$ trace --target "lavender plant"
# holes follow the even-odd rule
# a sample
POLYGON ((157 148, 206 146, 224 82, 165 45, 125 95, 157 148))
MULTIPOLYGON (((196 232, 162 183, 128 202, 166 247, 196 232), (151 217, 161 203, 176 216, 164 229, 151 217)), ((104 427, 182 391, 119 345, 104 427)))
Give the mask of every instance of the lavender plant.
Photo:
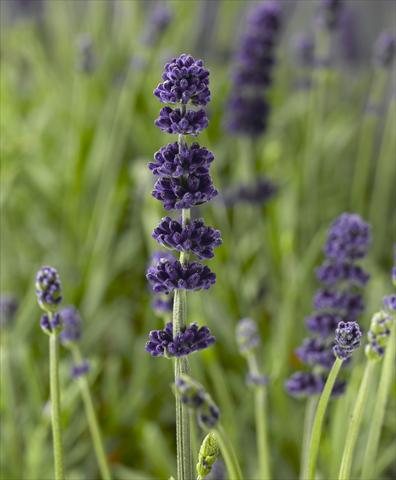
POLYGON ((36 293, 39 306, 45 312, 40 321, 42 330, 49 336, 50 362, 50 388, 51 410, 52 432, 53 438, 54 472, 55 480, 64 480, 65 476, 61 419, 61 397, 59 381, 59 335, 62 328, 62 319, 58 312, 59 306, 62 300, 61 284, 59 274, 53 267, 45 266, 38 271, 36 278, 36 293))
MULTIPOLYGON (((180 259, 160 259, 158 263, 148 269, 147 277, 155 293, 168 295, 174 291, 173 312, 173 320, 161 330, 151 331, 146 350, 153 356, 175 357, 175 378, 176 384, 180 376, 188 373, 189 367, 187 356, 195 351, 203 349, 214 343, 214 338, 207 327, 199 327, 196 323, 186 326, 187 310, 186 290, 194 291, 210 288, 215 282, 216 276, 208 267, 199 262, 189 260, 190 254, 194 254, 200 259, 212 258, 213 249, 221 243, 220 232, 204 224, 203 220, 191 219, 191 209, 210 201, 217 193, 208 170, 214 158, 213 154, 196 143, 189 145, 186 140, 187 135, 197 136, 209 123, 204 107, 210 102, 209 71, 204 68, 202 60, 195 60, 191 55, 183 54, 165 65, 162 81, 153 93, 163 103, 169 103, 178 107, 165 106, 161 109, 159 118, 155 122, 156 126, 166 133, 178 134, 178 141, 161 148, 148 166, 157 178, 152 195, 162 202, 166 210, 181 210, 181 216, 174 219, 164 217, 153 233, 153 237, 162 245, 180 252, 180 259)), ((185 403, 176 395, 177 480, 186 480, 192 478, 192 459, 191 452, 189 418, 185 403)))
POLYGON ((63 345, 70 350, 73 358, 73 364, 71 370, 71 375, 78 383, 84 404, 85 412, 93 443, 94 449, 101 475, 104 480, 111 480, 111 475, 105 451, 103 444, 102 437, 93 402, 88 382, 86 376, 90 369, 89 361, 83 358, 79 346, 79 342, 81 338, 81 318, 79 313, 74 306, 69 306, 62 309, 59 313, 62 319, 63 329, 60 335, 60 340, 63 345))

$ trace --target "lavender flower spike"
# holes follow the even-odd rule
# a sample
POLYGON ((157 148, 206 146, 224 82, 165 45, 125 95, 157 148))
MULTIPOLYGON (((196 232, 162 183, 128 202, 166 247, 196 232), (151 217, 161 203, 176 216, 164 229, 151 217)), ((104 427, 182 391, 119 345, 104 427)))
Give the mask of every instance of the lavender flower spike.
POLYGON ((41 309, 47 312, 56 312, 62 300, 60 278, 57 271, 53 268, 46 265, 39 270, 36 276, 36 293, 39 305, 41 309))
POLYGON ((0 327, 4 327, 12 323, 18 308, 18 302, 14 296, 2 294, 0 297, 0 327))
POLYGON ((335 355, 339 358, 345 360, 351 356, 354 351, 360 347, 362 333, 359 326, 356 322, 340 322, 336 330, 335 334, 335 338, 336 344, 333 349, 335 355))

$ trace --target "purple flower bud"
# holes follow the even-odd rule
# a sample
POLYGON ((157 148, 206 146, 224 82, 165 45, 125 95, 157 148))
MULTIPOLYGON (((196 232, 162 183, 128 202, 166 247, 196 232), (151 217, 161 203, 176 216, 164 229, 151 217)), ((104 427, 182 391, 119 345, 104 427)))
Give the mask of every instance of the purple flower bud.
POLYGON ((87 360, 83 360, 80 364, 76 364, 72 366, 71 370, 71 374, 72 378, 77 379, 87 374, 90 370, 90 365, 88 361, 87 360))
POLYGON ((362 220, 360 216, 355 214, 344 213, 335 220, 331 226, 328 236, 325 248, 325 252, 328 257, 337 261, 348 260, 354 260, 362 258, 365 256, 371 243, 371 233, 370 226, 362 220))
POLYGON ((192 135, 195 136, 208 126, 208 120, 206 112, 202 109, 196 110, 187 110, 184 114, 180 108, 171 109, 173 108, 166 106, 161 109, 160 116, 155 120, 155 125, 163 131, 167 133, 174 134, 192 135))
POLYGON ((224 195, 225 203, 230 206, 231 206, 237 203, 245 203, 255 205, 262 205, 274 197, 278 190, 278 187, 272 181, 265 177, 260 177, 253 182, 248 184, 241 184, 236 188, 228 192, 224 195))
POLYGON ((157 4, 154 9, 149 19, 148 24, 144 33, 143 41, 146 45, 153 46, 160 40, 161 36, 165 33, 169 26, 173 18, 172 11, 165 5, 161 4, 157 4))
POLYGON ((354 351, 360 347, 362 333, 359 326, 356 322, 340 322, 336 329, 335 336, 335 340, 336 344, 333 349, 335 355, 339 358, 344 360, 350 357, 354 351))
POLYGON ((49 314, 43 314, 40 320, 40 325, 42 329, 45 333, 50 334, 57 330, 59 330, 62 326, 62 319, 59 313, 54 313, 51 319, 49 314))
POLYGON ((0 297, 0 327, 5 327, 13 322, 16 313, 18 308, 18 301, 14 296, 10 295, 6 295, 2 294, 0 297))
POLYGON ((285 386, 288 392, 293 396, 302 397, 320 394, 324 386, 324 382, 323 378, 311 372, 296 372, 286 381, 285 386))
POLYGON ((159 84, 154 91, 154 95, 158 97, 162 103, 180 103, 187 104, 190 100, 191 104, 204 106, 210 101, 209 80, 209 71, 204 68, 202 60, 195 60, 191 55, 183 54, 166 64, 162 77, 164 82, 159 84))
POLYGON ((385 308, 390 311, 396 312, 396 294, 391 294, 393 295, 386 296, 383 301, 384 305, 385 308))
POLYGON ((172 312, 173 308, 173 297, 168 298, 161 296, 155 296, 151 304, 151 306, 155 312, 159 314, 163 314, 165 313, 172 312))
POLYGON ((163 330, 152 330, 149 335, 149 340, 146 345, 146 351, 155 357, 159 356, 176 357, 180 357, 188 355, 196 351, 208 348, 211 344, 215 343, 215 340, 207 326, 199 327, 197 323, 192 323, 189 327, 185 327, 183 331, 174 337, 173 336, 172 324, 170 321, 163 330))
POLYGON ((153 292, 167 294, 176 289, 197 290, 204 289, 208 289, 216 282, 216 276, 208 267, 196 262, 191 262, 183 266, 177 259, 171 261, 167 260, 162 260, 156 265, 149 268, 146 276, 152 286, 153 292))
POLYGON ((214 186, 211 177, 208 175, 189 175, 185 178, 161 177, 156 181, 152 194, 154 198, 163 202, 165 210, 176 209, 186 209, 206 203, 216 196, 218 192, 214 186))
POLYGON ((332 344, 325 340, 321 338, 309 338, 304 340, 303 345, 295 350, 296 354, 301 361, 306 364, 311 366, 320 365, 324 368, 330 370, 335 360, 334 354, 332 350, 332 344))
POLYGON ((57 311, 58 307, 62 300, 60 278, 57 272, 53 267, 45 266, 39 270, 36 276, 36 293, 39 305, 44 311, 55 312, 57 311))
POLYGON ((246 318, 239 321, 237 325, 236 334, 236 338, 240 352, 244 354, 253 350, 257 348, 260 344, 260 338, 256 322, 250 318, 246 318))
POLYGON ((214 256, 213 249, 222 243, 220 231, 206 226, 202 219, 195 219, 190 223, 183 227, 181 221, 177 220, 173 220, 169 217, 164 217, 161 221, 158 227, 154 229, 152 236, 163 246, 174 249, 180 252, 186 252, 191 251, 200 258, 211 258, 214 256))
POLYGON ((208 150, 195 142, 191 146, 185 145, 179 146, 178 142, 174 142, 163 147, 153 156, 155 161, 148 164, 149 168, 154 175, 178 177, 189 174, 200 175, 207 175, 209 172, 209 167, 214 159, 214 155, 208 150))
POLYGON ((338 263, 330 262, 326 262, 316 270, 317 279, 323 284, 330 286, 343 281, 347 281, 351 284, 354 284, 358 286, 364 286, 368 281, 371 276, 359 266, 349 263, 344 262, 338 263))
POLYGON ((63 329, 60 335, 60 339, 62 344, 66 346, 71 343, 74 343, 79 341, 81 337, 81 318, 77 309, 73 306, 69 306, 62 309, 59 313, 62 318, 63 322, 63 329))

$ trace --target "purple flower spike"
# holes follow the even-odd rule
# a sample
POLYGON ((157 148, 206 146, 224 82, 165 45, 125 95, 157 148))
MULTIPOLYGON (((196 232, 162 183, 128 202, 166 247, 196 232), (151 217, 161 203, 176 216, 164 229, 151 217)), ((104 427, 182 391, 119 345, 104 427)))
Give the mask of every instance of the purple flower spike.
POLYGON ((336 344, 333 350, 335 355, 339 358, 344 360, 349 358, 356 349, 360 347, 362 333, 359 326, 356 322, 340 322, 336 330, 335 334, 335 338, 336 344))
POLYGON ((176 103, 180 102, 186 105, 189 101, 195 105, 205 105, 210 101, 209 80, 209 71, 204 68, 202 60, 195 60, 191 55, 183 54, 179 57, 174 59, 165 65, 165 69, 162 77, 164 82, 159 84, 154 91, 154 95, 158 97, 162 103, 176 103))
POLYGON ((215 343, 215 339, 208 328, 204 326, 200 328, 197 323, 192 323, 174 338, 173 335, 172 324, 170 321, 163 330, 152 330, 149 335, 149 340, 146 345, 146 351, 155 357, 159 356, 176 357, 186 356, 196 351, 204 349, 215 343))
POLYGON ((393 295, 386 296, 383 301, 384 305, 385 308, 390 311, 396 312, 396 294, 391 294, 393 295))
POLYGON ((195 136, 208 126, 208 120, 206 112, 202 109, 196 110, 187 110, 184 114, 180 108, 174 109, 168 106, 161 108, 160 115, 155 121, 155 125, 163 131, 167 133, 174 134, 191 135, 195 136))
POLYGON ((333 285, 342 281, 347 281, 358 286, 364 286, 368 281, 371 276, 359 266, 348 263, 336 263, 326 262, 316 270, 317 279, 322 283, 329 286, 333 285))
POLYGON ((218 192, 214 186, 210 174, 206 175, 188 175, 187 178, 160 177, 155 184, 152 194, 154 198, 163 202, 165 210, 178 209, 186 209, 206 203, 216 196, 218 192))
POLYGON ((73 306, 69 306, 64 308, 59 312, 61 317, 63 321, 63 330, 60 335, 60 339, 63 345, 67 345, 71 343, 74 343, 79 341, 81 337, 81 318, 77 309, 73 306))
POLYGON ((147 165, 154 175, 178 177, 189 174, 200 175, 207 175, 209 172, 209 167, 215 156, 208 150, 195 142, 191 146, 185 145, 179 146, 178 142, 174 142, 163 147, 154 155, 154 162, 151 162, 147 165))
POLYGON ((333 334, 338 324, 343 318, 340 314, 336 313, 322 312, 316 312, 306 319, 306 324, 309 330, 323 337, 327 337, 333 334))
POLYGON ((183 227, 181 221, 173 220, 169 217, 165 217, 161 221, 157 228, 154 229, 152 236, 163 246, 174 249, 180 252, 186 252, 191 251, 200 258, 206 259, 214 257, 213 249, 222 243, 220 231, 211 227, 207 227, 202 219, 195 219, 189 224, 183 227))
POLYGON ((360 216, 356 214, 344 213, 335 220, 331 226, 325 248, 325 252, 328 257, 338 262, 344 260, 354 260, 363 258, 366 254, 371 243, 371 233, 370 226, 362 220, 360 216))
POLYGON ((174 261, 162 260, 155 266, 149 268, 146 276, 152 286, 153 292, 167 294, 176 289, 197 290, 204 289, 208 289, 216 282, 216 276, 208 267, 196 262, 191 262, 183 266, 177 259, 172 260, 174 261))
POLYGON ((62 300, 60 278, 57 271, 53 268, 46 265, 39 270, 36 276, 36 293, 39 305, 44 311, 55 312, 57 311, 58 307, 62 300))

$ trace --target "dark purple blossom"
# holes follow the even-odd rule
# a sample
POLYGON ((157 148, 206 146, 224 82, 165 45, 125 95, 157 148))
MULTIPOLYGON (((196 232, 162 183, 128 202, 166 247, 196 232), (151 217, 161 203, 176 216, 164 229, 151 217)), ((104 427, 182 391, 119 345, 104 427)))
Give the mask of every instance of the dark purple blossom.
POLYGON ((63 323, 63 329, 60 335, 60 339, 63 345, 67 345, 71 343, 74 343, 79 341, 81 337, 81 318, 79 313, 77 309, 73 306, 69 306, 62 309, 59 313, 62 319, 63 323))
POLYGON ((214 155, 208 150, 195 142, 189 146, 185 144, 179 146, 179 142, 175 142, 162 147, 159 151, 155 153, 154 158, 155 161, 148 164, 149 168, 154 175, 178 177, 189 174, 200 175, 208 175, 210 164, 214 159, 214 155))
POLYGON ((362 333, 359 326, 356 322, 340 322, 337 327, 335 334, 335 341, 336 343, 333 349, 335 355, 339 358, 344 360, 349 358, 355 350, 360 347, 362 333))
POLYGON ((0 297, 0 327, 4 327, 12 323, 16 313, 18 309, 18 302, 16 298, 12 295, 8 295, 2 294, 0 297))
POLYGON ((294 396, 308 396, 320 394, 323 389, 325 383, 322 377, 315 374, 311 372, 295 372, 285 383, 286 388, 289 393, 294 396))
POLYGON ((81 363, 73 365, 71 369, 71 374, 72 378, 77 379, 87 374, 90 370, 90 365, 88 361, 89 360, 83 360, 81 363))
POLYGON ((160 116, 156 119, 155 124, 158 128, 167 133, 174 134, 191 135, 195 136, 209 125, 207 115, 204 109, 194 110, 187 110, 184 112, 179 108, 172 109, 171 107, 166 106, 161 109, 160 116))
POLYGON ((191 262, 183 265, 175 259, 171 261, 162 260, 155 266, 149 268, 146 276, 152 286, 153 292, 167 294, 176 289, 197 290, 204 289, 208 289, 216 282, 216 276, 208 267, 196 262, 191 262))
POLYGON ((360 267, 360 266, 344 262, 340 263, 326 262, 316 270, 316 274, 317 278, 322 284, 330 286, 343 281, 360 286, 364 286, 368 281, 371 276, 360 267))
POLYGON ((204 106, 210 101, 209 80, 209 71, 203 67, 203 60, 195 60, 191 55, 183 54, 166 64, 162 77, 164 82, 159 84, 154 91, 154 95, 158 97, 162 103, 176 103, 180 102, 186 105, 190 100, 191 104, 204 106))
POLYGON ((211 227, 207 227, 202 219, 194 219, 190 223, 183 227, 182 222, 178 220, 174 220, 169 217, 164 217, 161 221, 157 228, 154 229, 152 236, 163 246, 174 249, 180 252, 186 252, 191 251, 200 258, 211 258, 214 256, 213 249, 222 244, 220 231, 211 227))
POLYGON ((319 310, 343 311, 344 317, 350 320, 354 319, 364 311, 364 305, 362 297, 360 293, 352 293, 348 291, 341 291, 325 288, 323 289, 319 289, 316 294, 314 300, 314 307, 319 310))
POLYGON ((320 365, 324 368, 328 370, 332 367, 335 357, 331 347, 330 343, 322 338, 318 337, 319 338, 308 338, 304 340, 303 345, 295 350, 296 354, 302 362, 308 365, 314 366, 315 365, 320 365))
POLYGON ((232 192, 226 201, 228 204, 239 203, 245 203, 255 205, 263 205, 277 194, 278 188, 271 180, 265 177, 259 177, 254 182, 247 184, 240 184, 233 194, 232 192))
POLYGON ((173 327, 170 321, 163 330, 152 330, 149 335, 149 340, 146 345, 146 351, 155 357, 159 356, 176 357, 186 356, 196 351, 204 349, 215 343, 215 339, 211 334, 209 328, 205 326, 199 327, 197 323, 192 323, 189 327, 185 327, 181 332, 174 337, 173 334, 173 327))
POLYGON ((331 226, 325 247, 325 253, 327 257, 333 259, 338 262, 345 260, 354 260, 363 258, 366 254, 371 243, 371 230, 369 225, 362 220, 360 216, 356 214, 344 213, 335 220, 331 226))
POLYGON ((383 68, 389 68, 391 65, 396 53, 396 39, 395 35, 388 32, 382 32, 379 36, 375 43, 374 50, 374 60, 377 65, 383 68))
POLYGON ((316 312, 306 319, 306 324, 308 329, 322 337, 327 337, 333 335, 337 326, 339 322, 343 320, 343 316, 338 313, 322 312, 316 312))
POLYGON ((238 133, 254 137, 261 135, 266 130, 268 117, 270 112, 270 105, 261 94, 248 94, 234 93, 229 102, 228 107, 230 114, 228 119, 227 128, 232 132, 238 133))
POLYGON ((47 314, 42 315, 42 316, 40 320, 40 325, 43 331, 46 333, 50 334, 61 328, 62 324, 62 319, 59 313, 54 313, 56 314, 53 314, 52 318, 47 314))
POLYGON ((44 311, 48 311, 55 312, 62 300, 60 278, 57 271, 53 268, 46 265, 39 270, 36 276, 36 293, 39 305, 44 311))
POLYGON ((386 296, 383 301, 384 305, 385 308, 390 311, 396 312, 396 294, 391 294, 393 295, 386 296))
POLYGON ((161 177, 156 181, 152 194, 154 198, 163 202, 165 210, 178 209, 188 209, 206 203, 216 196, 218 192, 214 186, 211 178, 208 173, 207 175, 189 175, 185 178, 161 177))

